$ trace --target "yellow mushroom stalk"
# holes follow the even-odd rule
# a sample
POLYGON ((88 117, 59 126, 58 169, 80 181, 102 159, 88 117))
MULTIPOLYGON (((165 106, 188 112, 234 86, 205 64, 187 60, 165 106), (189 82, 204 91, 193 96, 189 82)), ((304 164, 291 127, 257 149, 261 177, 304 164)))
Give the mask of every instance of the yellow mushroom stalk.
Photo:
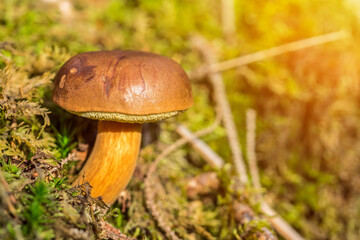
POLYGON ((105 121, 98 121, 98 131, 94 147, 84 166, 73 184, 74 186, 88 182, 93 187, 92 196, 97 197, 101 196, 103 201, 106 203, 114 203, 118 197, 120 192, 125 189, 134 171, 139 151, 141 140, 141 124, 136 124, 105 121))

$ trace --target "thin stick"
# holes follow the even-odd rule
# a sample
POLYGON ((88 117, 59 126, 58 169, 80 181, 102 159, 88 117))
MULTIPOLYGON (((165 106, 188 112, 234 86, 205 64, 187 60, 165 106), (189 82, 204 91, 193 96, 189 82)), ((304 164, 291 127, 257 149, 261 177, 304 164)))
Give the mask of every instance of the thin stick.
POLYGON ((277 214, 275 210, 270 207, 265 201, 261 201, 261 211, 268 216, 268 220, 269 220, 276 230, 284 239, 289 240, 305 240, 299 233, 278 214, 277 214))
POLYGON ((252 184, 255 189, 259 190, 261 189, 261 185, 258 170, 256 158, 255 149, 256 144, 255 142, 256 136, 255 131, 256 133, 256 114, 255 110, 249 108, 246 112, 246 127, 247 131, 246 138, 247 154, 249 169, 252 180, 252 184))
POLYGON ((191 143, 191 145, 199 154, 211 167, 216 168, 222 168, 224 164, 224 162, 222 159, 216 152, 212 151, 210 147, 202 141, 197 138, 194 138, 194 136, 187 127, 183 125, 179 125, 176 129, 176 132, 181 136, 191 143))
POLYGON ((203 141, 195 136, 190 130, 183 125, 179 125, 177 129, 176 130, 179 135, 183 138, 187 139, 190 144, 194 149, 208 164, 216 169, 218 169, 222 168, 225 164, 224 160, 214 151, 203 141))
MULTIPOLYGON (((281 217, 264 201, 262 201, 261 204, 261 209, 263 213, 267 215, 268 219, 268 220, 279 234, 287 240, 304 240, 298 232, 294 229, 281 217)), ((198 147, 194 147, 194 150, 198 152, 201 156, 204 152, 213 151, 208 145, 205 149, 199 149, 199 147, 206 145, 206 143, 199 139, 196 140, 203 143, 202 144, 197 146, 198 147)), ((215 152, 211 154, 208 154, 206 158, 203 159, 208 162, 209 165, 215 165, 214 163, 218 162, 218 159, 212 159, 211 156, 216 155, 217 155, 215 152)), ((196 136, 189 130, 188 130, 187 134, 183 136, 182 132, 177 132, 183 137, 189 138, 194 140, 196 136)), ((193 141, 190 141, 191 146, 193 146, 193 141)), ((220 160, 224 163, 223 159, 220 160)))
POLYGON ((213 63, 205 67, 201 67, 193 72, 189 74, 192 78, 200 78, 204 76, 209 73, 221 72, 227 70, 245 65, 259 61, 272 57, 286 53, 296 51, 315 46, 327 43, 344 39, 348 37, 348 33, 344 30, 317 36, 289 43, 271 48, 263 50, 253 53, 228 60, 221 62, 217 63, 213 63))
MULTIPOLYGON (((221 74, 213 72, 208 75, 210 83, 211 83, 214 90, 214 95, 215 99, 218 109, 220 109, 223 116, 223 121, 226 131, 229 144, 232 154, 232 159, 234 163, 241 185, 245 185, 248 181, 248 177, 241 150, 237 132, 237 129, 233 119, 233 115, 228 101, 225 88, 221 74)), ((204 57, 206 64, 210 65, 215 63, 216 59, 214 54, 211 49, 207 43, 201 36, 193 39, 194 44, 196 48, 200 50, 200 51, 204 57)))
POLYGON ((8 184, 0 169, 0 202, 1 204, 1 199, 7 206, 7 208, 9 212, 13 217, 17 219, 16 210, 12 202, 12 200, 9 194, 11 192, 8 184))

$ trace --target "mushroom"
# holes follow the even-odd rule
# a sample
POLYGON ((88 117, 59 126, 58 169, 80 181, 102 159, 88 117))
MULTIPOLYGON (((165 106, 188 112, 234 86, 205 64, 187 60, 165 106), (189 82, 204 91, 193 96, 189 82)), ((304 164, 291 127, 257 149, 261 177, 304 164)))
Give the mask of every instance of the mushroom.
POLYGON ((105 203, 112 204, 117 198, 119 194, 127 185, 135 168, 141 141, 141 133, 142 123, 157 121, 177 115, 193 105, 190 82, 186 74, 179 64, 169 58, 151 53, 136 51, 126 51, 114 50, 110 51, 89 52, 78 54, 67 61, 60 69, 55 78, 55 84, 53 92, 53 101, 65 110, 83 117, 99 120, 96 140, 93 150, 73 184, 75 185, 87 182, 92 186, 92 197, 101 197, 105 203))

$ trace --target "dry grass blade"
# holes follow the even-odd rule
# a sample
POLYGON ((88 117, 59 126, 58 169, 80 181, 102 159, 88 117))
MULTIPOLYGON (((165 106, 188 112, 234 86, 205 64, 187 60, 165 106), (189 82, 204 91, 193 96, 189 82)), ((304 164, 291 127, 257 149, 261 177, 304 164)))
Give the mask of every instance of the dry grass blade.
POLYGON ((209 164, 211 166, 214 168, 219 168, 223 167, 224 163, 220 156, 218 155, 214 152, 202 141, 198 139, 193 137, 193 135, 186 126, 182 125, 180 125, 176 128, 176 132, 191 143, 192 147, 195 148, 197 152, 199 152, 200 156, 206 160, 209 164))
POLYGON ((268 205, 265 201, 262 201, 261 206, 261 211, 268 216, 268 220, 269 220, 276 230, 284 239, 289 240, 305 240, 296 230, 292 228, 290 224, 289 224, 268 205))
POLYGON ((177 129, 177 133, 183 138, 187 139, 196 152, 211 166, 217 168, 221 168, 225 163, 223 159, 215 152, 204 142, 196 137, 189 129, 182 125, 180 125, 177 129))
MULTIPOLYGON (((213 89, 215 89, 214 94, 215 99, 218 109, 221 109, 221 113, 223 116, 223 121, 226 131, 229 144, 232 154, 232 158, 237 172, 239 176, 240 184, 244 185, 248 182, 248 178, 246 168, 244 162, 237 132, 236 126, 234 122, 233 116, 227 97, 225 88, 222 77, 219 73, 210 73, 208 76, 213 89)), ((213 65, 216 61, 215 56, 211 49, 211 48, 204 38, 198 36, 193 39, 193 43, 195 48, 199 50, 204 57, 206 64, 213 65)))
POLYGON ((250 174, 252 179, 252 184, 255 189, 260 190, 261 186, 258 169, 256 161, 255 147, 256 145, 255 141, 256 137, 256 114, 255 110, 252 109, 248 109, 246 113, 246 127, 247 131, 246 138, 246 145, 248 161, 250 174))
POLYGON ((193 78, 199 79, 205 76, 210 73, 220 72, 223 71, 242 66, 259 61, 272 57, 286 53, 296 51, 315 46, 327 43, 344 39, 348 37, 347 32, 343 31, 334 32, 318 36, 297 41, 286 44, 263 50, 253 53, 235 58, 221 62, 215 63, 201 67, 189 74, 193 78))
POLYGON ((11 196, 9 195, 10 191, 8 184, 3 175, 0 169, 0 201, 2 200, 6 206, 7 208, 7 209, 12 216, 16 218, 17 217, 15 208, 13 204, 13 203, 15 200, 16 199, 11 199, 11 196))

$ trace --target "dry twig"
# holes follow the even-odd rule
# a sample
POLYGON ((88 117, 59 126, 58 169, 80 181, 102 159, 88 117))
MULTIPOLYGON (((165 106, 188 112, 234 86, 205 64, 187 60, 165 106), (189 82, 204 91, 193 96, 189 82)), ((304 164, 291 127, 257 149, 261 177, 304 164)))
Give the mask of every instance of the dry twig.
POLYGON ((284 239, 289 240, 305 240, 299 233, 278 214, 277 214, 275 210, 270 207, 265 201, 261 201, 261 211, 268 216, 268 219, 276 230, 284 239))
POLYGON ((253 53, 235 58, 221 62, 217 63, 208 64, 196 70, 189 74, 193 78, 198 79, 203 77, 210 73, 220 72, 252 63, 266 59, 272 57, 286 53, 296 51, 315 46, 330 42, 336 41, 347 38, 348 36, 347 32, 343 31, 339 31, 297 41, 286 44, 263 50, 253 53))
MULTIPOLYGON (((232 159, 234 163, 241 185, 245 185, 248 181, 248 177, 241 150, 237 132, 236 126, 233 119, 233 115, 228 101, 225 88, 223 82, 222 76, 219 73, 213 72, 208 75, 211 84, 214 90, 214 95, 217 106, 220 109, 223 116, 223 121, 225 129, 227 134, 228 140, 232 154, 232 159)), ((216 60, 215 56, 207 42, 200 36, 193 39, 193 43, 196 48, 201 52, 204 57, 206 64, 210 65, 215 64, 216 60)))
POLYGON ((246 144, 247 154, 249 169, 252 181, 252 184, 255 189, 260 190, 261 186, 258 169, 256 161, 255 146, 256 146, 255 142, 256 136, 256 114, 255 110, 251 109, 248 109, 246 113, 246 130, 247 128, 246 137, 246 144))
POLYGON ((179 135, 183 138, 187 139, 191 146, 210 166, 214 167, 214 169, 219 169, 223 167, 225 163, 223 159, 215 152, 203 141, 195 136, 186 126, 180 124, 176 130, 179 135))
POLYGON ((15 218, 17 218, 16 211, 15 207, 14 207, 13 203, 15 203, 15 198, 9 194, 11 194, 11 193, 10 189, 6 180, 1 171, 0 169, 0 205, 2 201, 5 206, 6 204, 7 209, 11 215, 15 218))
POLYGON ((222 168, 224 164, 224 163, 220 156, 216 153, 206 144, 202 141, 197 138, 194 138, 193 134, 192 134, 186 126, 180 124, 176 129, 176 131, 179 135, 188 140, 191 144, 194 149, 198 152, 201 157, 207 161, 210 166, 214 168, 222 168))
POLYGON ((131 238, 121 233, 119 229, 116 228, 106 221, 102 219, 101 221, 100 219, 100 227, 101 231, 100 236, 102 239, 109 239, 126 240, 136 240, 133 238, 131 238))

